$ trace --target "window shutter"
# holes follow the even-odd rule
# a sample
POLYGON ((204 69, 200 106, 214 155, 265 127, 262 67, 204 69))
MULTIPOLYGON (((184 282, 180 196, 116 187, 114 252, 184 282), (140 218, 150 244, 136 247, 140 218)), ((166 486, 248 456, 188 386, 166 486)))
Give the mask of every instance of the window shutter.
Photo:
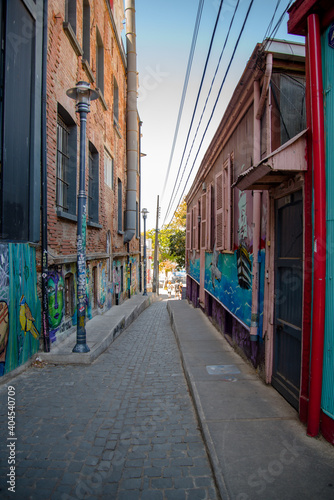
POLYGON ((224 241, 223 240, 223 219, 224 215, 223 194, 223 172, 216 175, 215 181, 216 187, 215 192, 216 190, 215 205, 215 222, 216 220, 215 229, 215 245, 217 250, 222 250, 224 241))
POLYGON ((192 232, 191 223, 191 212, 187 212, 186 217, 186 250, 191 250, 191 230, 192 232))
POLYGON ((207 247, 207 195, 206 193, 202 195, 201 200, 201 237, 200 248, 202 249, 206 249, 207 247))
POLYGON ((213 188, 212 184, 210 184, 207 191, 206 202, 207 200, 206 216, 207 224, 206 222, 207 234, 206 236, 207 240, 207 247, 206 245, 207 250, 212 250, 212 198, 212 188, 213 188))
POLYGON ((197 235, 197 226, 198 222, 197 215, 197 207, 195 206, 192 211, 192 225, 193 223, 192 232, 192 245, 193 249, 197 249, 198 244, 197 235))
POLYGON ((231 169, 232 161, 230 154, 227 159, 224 163, 223 170, 224 179, 223 181, 224 197, 223 201, 224 205, 224 249, 230 251, 232 250, 232 198, 231 183, 232 167, 231 169))

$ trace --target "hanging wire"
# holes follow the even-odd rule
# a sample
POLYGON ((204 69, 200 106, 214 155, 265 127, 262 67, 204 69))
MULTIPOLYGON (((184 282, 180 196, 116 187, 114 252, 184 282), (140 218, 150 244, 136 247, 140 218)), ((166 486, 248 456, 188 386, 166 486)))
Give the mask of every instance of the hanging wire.
MULTIPOLYGON (((206 73, 207 68, 216 32, 220 15, 224 1, 225 0, 221 0, 218 12, 216 19, 214 28, 211 39, 202 76, 194 108, 185 144, 180 164, 178 170, 177 175, 170 198, 168 207, 166 212, 165 219, 167 218, 170 210, 171 205, 175 198, 173 199, 174 194, 180 173, 185 153, 188 143, 189 138, 193 123, 197 108, 199 99, 201 93, 204 80, 206 73)), ((180 182, 181 184, 184 172, 184 171, 183 171, 180 182)), ((175 197, 176 197, 179 187, 176 192, 175 197)))
POLYGON ((185 99, 191 70, 197 39, 203 8, 204 0, 199 0, 199 4, 197 14, 194 30, 190 52, 188 60, 187 68, 182 94, 177 121, 176 127, 174 135, 170 157, 168 165, 165 179, 163 188, 162 197, 164 196, 165 191, 167 184, 176 143, 183 109, 185 99))
MULTIPOLYGON (((212 119, 220 96, 222 89, 224 85, 232 63, 237 49, 242 35, 249 16, 250 11, 255 0, 251 0, 241 29, 240 31, 234 48, 228 65, 222 82, 209 119, 205 129, 199 146, 194 160, 182 192, 176 206, 177 208, 184 194, 186 187, 188 183, 200 150, 202 146, 203 142, 212 119)), ((172 219, 176 211, 175 208, 172 219)))

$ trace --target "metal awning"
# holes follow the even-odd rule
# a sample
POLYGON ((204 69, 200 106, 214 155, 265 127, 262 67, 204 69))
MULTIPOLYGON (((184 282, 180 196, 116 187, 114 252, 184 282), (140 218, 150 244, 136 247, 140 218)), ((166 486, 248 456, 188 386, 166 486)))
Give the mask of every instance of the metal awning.
POLYGON ((256 165, 249 168, 238 176, 237 180, 233 183, 232 187, 236 187, 242 190, 264 190, 269 189, 278 185, 297 173, 307 170, 307 163, 306 136, 307 128, 292 139, 276 150, 267 157, 263 159, 256 165))

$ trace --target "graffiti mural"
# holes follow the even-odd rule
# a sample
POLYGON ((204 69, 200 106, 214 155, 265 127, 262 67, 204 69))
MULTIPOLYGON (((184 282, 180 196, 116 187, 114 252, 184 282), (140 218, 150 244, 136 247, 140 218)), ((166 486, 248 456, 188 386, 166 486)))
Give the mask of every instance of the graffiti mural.
POLYGON ((10 244, 0 244, 0 375, 4 375, 27 361, 38 351, 41 326, 41 308, 37 293, 36 250, 27 244, 10 244))
POLYGON ((245 325, 250 326, 251 310, 252 296, 251 289, 242 288, 239 283, 236 254, 226 254, 218 252, 218 257, 213 257, 214 254, 206 253, 205 268, 205 289, 220 301, 225 307, 242 321, 245 325), (212 261, 216 262, 214 271, 212 270, 213 266, 212 261), (217 279, 217 274, 219 270, 220 279, 217 279))
POLYGON ((56 332, 58 331, 63 319, 64 315, 64 280, 62 274, 55 270, 49 271, 47 281, 48 297, 49 317, 50 341, 53 342, 56 340, 56 332))
POLYGON ((104 262, 100 262, 99 265, 100 286, 99 308, 103 308, 105 304, 107 295, 107 270, 106 263, 104 262))
POLYGON ((7 347, 9 331, 9 312, 7 303, 4 301, 0 301, 0 376, 4 375, 5 369, 5 364, 7 347))
POLYGON ((113 280, 114 290, 116 294, 119 294, 121 290, 121 265, 120 261, 113 261, 113 280))
POLYGON ((196 281, 199 283, 200 281, 200 257, 196 258, 196 252, 194 249, 191 254, 190 254, 188 267, 187 271, 190 276, 196 281))

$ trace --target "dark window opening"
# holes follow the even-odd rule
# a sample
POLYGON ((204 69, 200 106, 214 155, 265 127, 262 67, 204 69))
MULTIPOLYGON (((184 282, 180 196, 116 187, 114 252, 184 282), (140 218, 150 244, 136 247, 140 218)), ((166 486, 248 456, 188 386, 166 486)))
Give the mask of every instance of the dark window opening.
POLYGON ((98 30, 96 32, 96 81, 98 89, 100 90, 103 95, 104 93, 104 48, 101 36, 98 30))
POLYGON ((75 309, 75 297, 74 282, 74 278, 72 273, 68 273, 65 277, 65 316, 67 317, 71 317, 74 315, 75 309))
POLYGON ((114 79, 114 94, 113 107, 114 123, 118 124, 119 120, 119 90, 117 82, 115 78, 114 79))
POLYGON ((76 34, 76 0, 66 0, 65 9, 65 18, 66 22, 69 22, 71 26, 74 33, 76 34))
POLYGON ((84 0, 83 3, 83 57, 88 63, 90 66, 90 6, 88 0, 84 0))
POLYGON ((93 144, 89 142, 89 165, 88 172, 89 176, 88 191, 88 221, 98 223, 99 213, 99 156, 97 151, 93 144))

